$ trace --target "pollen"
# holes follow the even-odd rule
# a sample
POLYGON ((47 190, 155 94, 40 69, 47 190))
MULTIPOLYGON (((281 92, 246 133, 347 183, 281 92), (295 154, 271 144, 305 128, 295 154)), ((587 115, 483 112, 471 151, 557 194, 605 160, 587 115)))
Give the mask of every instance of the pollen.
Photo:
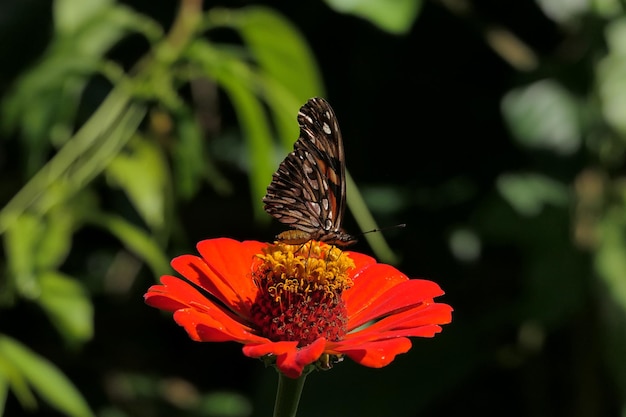
POLYGON ((306 346, 322 336, 331 341, 338 341, 346 335, 347 314, 345 304, 340 295, 353 284, 348 272, 355 267, 353 260, 346 253, 335 247, 315 241, 310 241, 302 245, 292 245, 281 243, 276 243, 265 248, 262 254, 257 255, 258 262, 253 271, 253 279, 259 290, 257 297, 252 307, 252 318, 265 336, 274 341, 298 341, 300 346, 306 346))

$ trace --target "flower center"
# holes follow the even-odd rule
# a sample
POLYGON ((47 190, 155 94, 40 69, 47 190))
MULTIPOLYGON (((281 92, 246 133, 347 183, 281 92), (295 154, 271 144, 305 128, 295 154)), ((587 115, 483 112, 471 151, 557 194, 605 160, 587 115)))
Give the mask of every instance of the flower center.
POLYGON ((322 336, 331 341, 341 340, 346 332, 347 315, 345 304, 341 297, 342 292, 352 286, 352 281, 347 272, 356 265, 344 252, 335 247, 315 241, 310 241, 303 245, 292 245, 277 243, 267 246, 261 254, 257 255, 260 261, 253 273, 253 278, 260 291, 252 308, 252 318, 265 337, 275 341, 298 341, 300 346, 306 346, 322 336))

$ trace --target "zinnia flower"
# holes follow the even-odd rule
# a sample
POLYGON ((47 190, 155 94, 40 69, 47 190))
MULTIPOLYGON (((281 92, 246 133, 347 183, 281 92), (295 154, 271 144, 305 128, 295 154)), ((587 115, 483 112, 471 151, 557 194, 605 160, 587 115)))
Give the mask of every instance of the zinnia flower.
POLYGON ((171 266, 187 280, 168 275, 161 277, 161 285, 153 285, 145 295, 145 303, 157 308, 174 312, 174 319, 194 341, 211 342, 234 341, 243 344, 243 352, 246 356, 263 359, 274 364, 287 377, 296 378, 314 368, 328 368, 345 356, 367 367, 382 367, 393 361, 396 355, 407 352, 411 346, 410 336, 432 337, 441 330, 440 324, 450 323, 452 308, 446 304, 433 302, 434 298, 443 294, 439 286, 429 280, 409 279, 394 267, 376 262, 372 257, 354 252, 343 252, 335 247, 314 241, 302 245, 270 244, 254 241, 241 242, 226 238, 203 240, 196 245, 200 256, 182 255, 172 260, 171 266))

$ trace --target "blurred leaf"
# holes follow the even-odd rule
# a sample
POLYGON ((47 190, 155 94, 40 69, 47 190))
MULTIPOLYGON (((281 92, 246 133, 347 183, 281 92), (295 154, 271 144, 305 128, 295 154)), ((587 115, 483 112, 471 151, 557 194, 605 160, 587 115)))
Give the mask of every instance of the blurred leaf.
POLYGON ((36 275, 36 268, 35 259, 37 252, 40 237, 44 234, 45 226, 40 217, 30 214, 23 214, 10 226, 5 234, 4 241, 8 268, 20 294, 29 298, 33 298, 39 295, 40 290, 36 275))
POLYGON ((590 9, 591 5, 589 0, 536 0, 536 1, 546 15, 556 22, 562 23, 566 23, 577 17, 580 17, 590 9))
MULTIPOLYGON (((60 266, 65 259, 71 249, 73 232, 80 217, 75 210, 78 206, 67 207, 67 205, 56 206, 45 218, 45 232, 37 237, 37 248, 32 254, 36 263, 38 270, 54 269, 60 266)), ((68 205, 76 202, 74 198, 68 205)))
POLYGON ((0 355, 6 358, 16 366, 36 392, 54 408, 72 417, 94 417, 84 399, 75 387, 52 363, 36 354, 20 343, 4 335, 0 335, 0 355))
POLYGON ((608 287, 610 295, 618 304, 623 311, 626 312, 626 255, 626 216, 624 213, 624 207, 614 207, 611 211, 604 216, 600 225, 601 235, 600 244, 596 252, 595 266, 598 273, 608 287))
POLYGON ((626 17, 622 17, 613 21, 606 26, 605 31, 605 35, 609 50, 612 55, 626 56, 626 17))
POLYGON ((314 56, 301 32, 286 18, 271 8, 255 6, 251 6, 237 10, 234 22, 255 60, 259 65, 263 74, 274 79, 285 87, 285 90, 294 95, 296 99, 303 102, 323 89, 321 77, 314 56))
POLYGON ((105 7, 109 6, 114 2, 111 0, 94 0, 86 2, 79 0, 54 0, 53 3, 55 24, 57 31, 61 32, 72 33, 85 24, 88 20, 102 11, 105 7))
POLYGON ((87 184, 100 173, 123 147, 138 127, 145 114, 145 108, 137 103, 129 104, 130 98, 123 87, 112 91, 88 122, 83 125, 70 141, 63 146, 46 165, 37 172, 0 211, 0 234, 10 227, 24 212, 34 207, 40 213, 44 214, 53 207, 62 202, 57 198, 60 196, 66 199, 84 189, 87 184))
POLYGON ((394 214, 402 210, 406 210, 409 205, 407 191, 400 186, 390 185, 377 185, 369 184, 367 185, 362 185, 359 187, 368 207, 372 212, 381 214, 390 215, 394 214))
POLYGON ((449 237, 449 243, 450 250, 456 259, 465 262, 474 262, 480 257, 482 249, 482 244, 480 236, 473 230, 465 228, 458 228, 453 231, 449 237))
POLYGON ((128 249, 148 264, 155 276, 159 276, 170 271, 169 263, 169 259, 155 241, 155 238, 151 236, 142 229, 132 224, 121 217, 100 212, 93 212, 88 216, 87 220, 91 223, 101 227, 118 238, 128 249))
POLYGON ((205 149, 205 139, 199 125, 196 121, 194 115, 189 112, 179 112, 177 116, 176 129, 176 137, 173 150, 173 166, 177 193, 184 199, 192 197, 200 187, 200 181, 206 177, 215 190, 225 195, 232 191, 232 185, 218 170, 214 162, 205 149))
POLYGON ((601 220, 600 229, 600 243, 595 254, 594 265, 597 273, 604 284, 604 291, 600 292, 602 307, 602 325, 604 329, 604 351, 607 362, 607 368, 620 390, 626 389, 626 365, 623 358, 626 353, 626 259, 626 217, 623 202, 612 207, 601 220))
POLYGON ((267 116, 257 95, 259 78, 245 62, 238 56, 227 50, 218 50, 204 40, 197 40, 190 45, 187 51, 188 58, 199 65, 206 76, 216 81, 226 92, 234 108, 245 139, 248 147, 249 173, 251 184, 252 199, 255 203, 255 216, 260 220, 269 221, 269 217, 264 213, 261 202, 274 169, 272 154, 272 134, 267 116))
POLYGON ((204 162, 205 150, 203 134, 194 116, 191 112, 182 112, 177 116, 176 129, 176 135, 173 152, 173 163, 176 192, 184 199, 188 199, 196 193, 200 186, 204 171, 204 162))
POLYGON ((272 136, 268 120, 259 99, 250 91, 236 83, 229 84, 224 86, 236 110, 240 125, 247 141, 250 164, 249 176, 251 183, 252 200, 254 204, 256 219, 263 221, 269 221, 269 217, 265 213, 262 206, 262 200, 274 169, 271 156, 273 152, 272 136))
POLYGON ((239 31, 259 67, 258 75, 259 93, 266 100, 273 117, 277 132, 286 149, 290 150, 298 134, 298 128, 295 116, 300 106, 311 97, 324 95, 323 82, 314 56, 302 34, 289 21, 272 9, 256 6, 252 6, 235 11, 224 9, 212 9, 206 19, 213 26, 229 26, 239 31))
POLYGON ((18 80, 2 104, 3 117, 2 122, 3 128, 10 131, 21 129, 24 139, 29 146, 27 154, 29 159, 26 172, 31 174, 42 165, 47 157, 50 142, 58 146, 66 142, 75 130, 74 122, 81 95, 89 77, 108 68, 104 60, 105 53, 126 35, 132 32, 142 32, 151 39, 157 39, 162 31, 153 21, 123 6, 118 5, 109 7, 100 2, 94 8, 91 1, 88 5, 76 8, 74 3, 86 3, 72 0, 64 0, 55 2, 57 14, 61 20, 60 29, 69 33, 57 34, 40 62, 18 80))
POLYGON ((282 136, 288 136, 291 146, 297 137, 297 127, 294 121, 299 107, 310 98, 319 95, 323 92, 323 84, 315 58, 304 37, 290 21, 270 8, 252 6, 240 10, 235 16, 234 23, 260 67, 260 72, 263 76, 275 81, 281 88, 274 86, 263 91, 271 105, 276 106, 274 114, 277 119, 277 127, 282 136))
POLYGON ((84 288, 79 282, 72 278, 55 271, 51 271, 40 274, 39 279, 41 293, 37 301, 48 314, 52 322, 65 339, 72 344, 82 343, 92 338, 93 334, 93 306, 84 288))
POLYGON ((626 134, 626 95, 626 18, 622 17, 608 25, 606 29, 606 36, 609 49, 609 54, 599 62, 597 70, 597 79, 603 114, 608 123, 624 135, 626 134))
MULTIPOLYGON (((0 378, 3 392, 1 396, 4 397, 0 406, 2 408, 6 400, 7 392, 10 388, 22 407, 31 410, 35 409, 37 406, 37 401, 24 376, 16 364, 3 354, 2 350, 0 348, 0 378)), ((4 415, 2 412, 0 415, 4 415)))
POLYGON ((15 88, 3 103, 3 127, 8 130, 21 130, 25 142, 28 146, 26 173, 30 174, 42 165, 46 158, 51 143, 59 144, 63 143, 71 136, 73 129, 73 122, 80 101, 80 97, 86 83, 85 74, 93 72, 94 68, 90 63, 76 60, 69 59, 50 59, 40 64, 33 70, 25 74, 17 83, 15 88))
POLYGON ((623 13, 624 9, 621 0, 593 0, 591 5, 592 9, 595 13, 601 17, 606 18, 611 18, 619 15, 623 13))
POLYGON ((623 299, 618 299, 610 292, 614 289, 612 283, 601 288, 600 297, 598 301, 602 304, 601 315, 602 321, 600 325, 603 331, 603 340, 602 340, 605 368, 613 383, 620 392, 626 391, 626 363, 624 360, 626 353, 626 311, 624 308, 623 299))
MULTIPOLYGON (((6 402, 8 396, 9 388, 8 381, 6 380, 2 371, 1 364, 0 367, 0 416, 4 415, 5 408, 6 402)), ((0 361, 2 361, 1 357, 0 361)))
POLYGON ((504 118, 515 139, 522 145, 527 147, 548 149, 560 155, 568 155, 579 149, 581 142, 581 136, 577 101, 568 91, 555 81, 547 79, 508 92, 503 99, 501 105, 504 118))
MULTIPOLYGON (((101 59, 110 48, 125 36, 131 33, 140 33, 153 43, 163 35, 161 27, 145 15, 137 13, 123 5, 114 3, 109 0, 103 0, 84 2, 73 0, 56 0, 60 7, 55 8, 55 16, 61 20, 55 22, 58 32, 57 42, 52 45, 51 51, 52 55, 78 56, 83 59, 92 58, 101 59)), ((96 59, 91 62, 98 62, 96 59)))
POLYGON ((525 174, 502 174, 497 180, 497 188, 503 198, 520 214, 527 216, 534 216, 539 214, 545 205, 551 204, 557 206, 566 206, 569 200, 567 187, 563 184, 540 174, 530 173, 525 174))
POLYGON ((153 142, 136 135, 129 143, 126 150, 118 154, 105 169, 106 178, 114 185, 123 189, 135 208, 147 224, 153 229, 159 229, 164 226, 165 206, 165 199, 171 197, 168 175, 169 168, 160 148, 153 142))
POLYGON ((248 399, 240 394, 234 392, 224 391, 217 392, 212 392, 203 396, 200 405, 198 406, 199 414, 211 416, 211 415, 227 417, 244 417, 251 416, 253 412, 253 408, 252 405, 248 399))
POLYGON ((326 0, 327 4, 338 12, 347 13, 366 19, 381 29, 398 35, 407 33, 416 19, 422 7, 422 0, 326 0))

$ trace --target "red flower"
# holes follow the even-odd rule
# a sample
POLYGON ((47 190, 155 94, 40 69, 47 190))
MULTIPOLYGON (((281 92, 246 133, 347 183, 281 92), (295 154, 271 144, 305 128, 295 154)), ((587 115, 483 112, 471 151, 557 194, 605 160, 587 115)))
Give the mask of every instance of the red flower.
POLYGON ((243 344, 243 352, 246 356, 274 361, 279 370, 291 378, 299 377, 307 366, 330 367, 330 360, 346 356, 365 366, 382 367, 392 362, 397 354, 408 352, 411 346, 408 336, 432 337, 442 329, 439 325, 451 322, 452 307, 432 300, 443 293, 439 286, 429 280, 409 279, 392 266, 377 263, 373 258, 354 252, 342 252, 336 248, 316 242, 293 246, 281 244, 272 245, 254 241, 239 242, 231 239, 220 238, 201 241, 196 247, 201 256, 183 255, 172 260, 171 266, 188 281, 168 275, 161 277, 161 285, 153 285, 145 295, 146 303, 154 307, 174 312, 174 320, 185 329, 193 340, 207 342, 235 341, 243 344))

